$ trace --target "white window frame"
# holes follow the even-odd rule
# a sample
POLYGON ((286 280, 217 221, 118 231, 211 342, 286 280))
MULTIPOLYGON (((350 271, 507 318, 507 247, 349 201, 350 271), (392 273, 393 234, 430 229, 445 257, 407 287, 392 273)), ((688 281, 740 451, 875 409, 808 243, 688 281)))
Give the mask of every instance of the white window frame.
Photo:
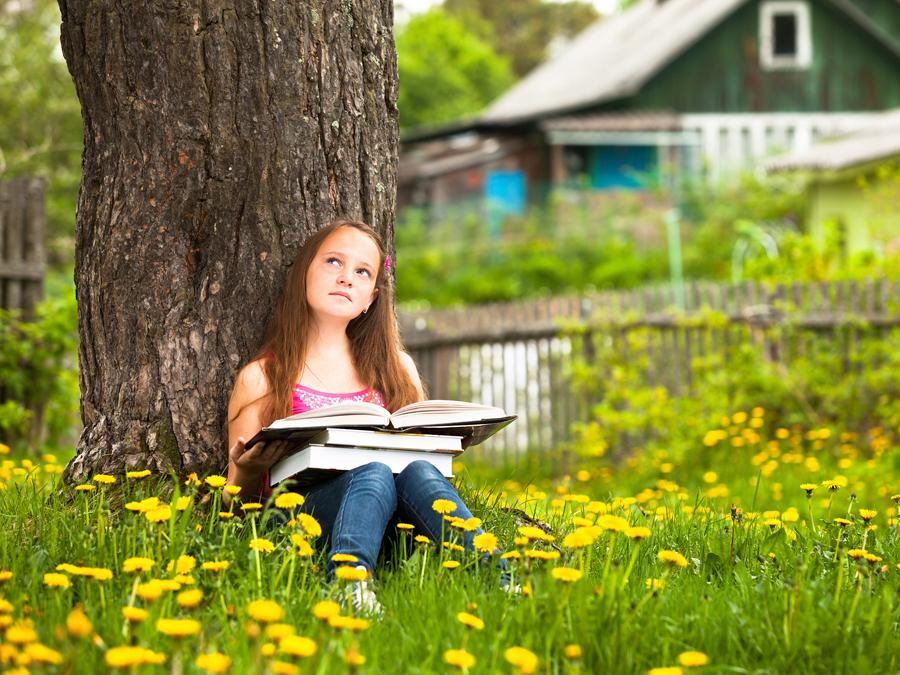
POLYGON ((769 70, 806 69, 810 67, 812 60, 812 43, 810 9, 809 4, 802 0, 772 0, 760 4, 759 29, 760 61, 763 68, 769 70), (793 14, 796 19, 797 34, 796 39, 797 50, 795 55, 791 56, 776 55, 774 51, 775 41, 773 20, 776 14, 793 14))

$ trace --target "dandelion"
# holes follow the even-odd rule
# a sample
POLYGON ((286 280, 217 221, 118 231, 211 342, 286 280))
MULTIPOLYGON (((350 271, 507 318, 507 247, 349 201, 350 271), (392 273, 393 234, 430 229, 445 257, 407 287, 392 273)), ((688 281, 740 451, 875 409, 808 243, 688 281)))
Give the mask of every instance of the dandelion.
POLYGON ((45 586, 53 588, 69 588, 71 584, 69 577, 64 574, 58 573, 45 573, 43 576, 43 582, 45 586))
POLYGON ((305 531, 307 535, 314 538, 320 536, 322 532, 321 526, 313 516, 305 513, 298 513, 295 520, 300 524, 301 528, 305 531))
POLYGON ((196 607, 203 601, 203 591, 199 589, 191 589, 180 592, 176 597, 176 601, 178 605, 184 608, 191 609, 196 607))
POLYGON ((345 581, 362 581, 368 578, 369 574, 367 569, 364 567, 352 567, 348 565, 339 566, 335 571, 335 576, 339 579, 345 581))
POLYGON ((608 514, 602 514, 597 520, 596 525, 602 529, 607 531, 618 532, 625 532, 630 526, 627 520, 621 517, 608 514))
POLYGON ((196 557, 185 555, 180 555, 176 561, 171 561, 167 564, 166 571, 170 573, 174 570, 176 574, 181 575, 187 574, 195 568, 196 564, 196 557))
POLYGON ((237 496, 242 490, 241 486, 233 485, 225 485, 224 490, 228 495, 233 496, 237 496))
POLYGON ((230 566, 230 562, 226 560, 220 561, 209 561, 201 563, 201 569, 208 571, 219 572, 227 570, 230 566))
POLYGON ((165 662, 165 654, 153 651, 142 647, 132 646, 111 647, 106 653, 105 658, 106 665, 112 668, 135 668, 144 665, 159 665, 165 662))
POLYGON ((23 645, 37 641, 37 635, 33 626, 33 622, 26 620, 18 620, 6 629, 4 636, 6 641, 14 644, 23 645))
POLYGON ((157 631, 169 637, 178 638, 182 638, 195 635, 201 631, 201 622, 191 619, 162 618, 157 620, 156 627, 157 631))
POLYGON ((660 561, 674 567, 684 568, 688 566, 688 560, 681 554, 671 550, 662 550, 658 552, 657 557, 660 561))
POLYGON ((804 483, 800 485, 801 489, 805 491, 807 497, 812 497, 813 492, 819 485, 812 483, 804 483))
POLYGON ((122 616, 128 621, 132 623, 139 623, 144 621, 148 617, 149 613, 143 609, 131 606, 122 607, 122 616))
POLYGON ((554 536, 534 526, 522 526, 518 528, 519 534, 525 537, 530 541, 536 540, 550 542, 555 540, 554 536))
POLYGON ((433 510, 440 514, 446 514, 451 513, 457 509, 456 503, 450 500, 444 499, 438 499, 433 502, 432 507, 433 510))
POLYGON ((464 649, 448 649, 443 653, 443 658, 446 663, 457 668, 465 670, 472 667, 476 662, 475 657, 464 649))
POLYGON ((63 657, 61 653, 46 646, 36 642, 27 645, 24 650, 24 655, 34 663, 41 663, 51 665, 60 665, 63 661, 63 657))
POLYGON ((853 559, 857 560, 865 558, 868 552, 863 549, 851 549, 847 551, 847 556, 853 559))
POLYGON ((572 660, 579 659, 582 655, 582 648, 577 644, 569 644, 564 647, 563 652, 565 658, 572 660))
POLYGON ((311 544, 302 536, 295 534, 291 536, 292 541, 295 545, 295 551, 298 556, 303 557, 310 557, 314 554, 314 550, 311 544))
POLYGON ((358 562, 358 557, 352 554, 340 553, 336 553, 332 555, 331 560, 336 563, 353 563, 358 562))
POLYGON ((441 543, 443 547, 451 551, 460 552, 464 552, 464 547, 458 544, 451 542, 445 542, 441 543))
POLYGON ((459 567, 461 563, 455 560, 447 560, 442 563, 442 567, 449 570, 453 570, 459 567))
POLYGON ((147 477, 151 475, 151 471, 148 469, 137 471, 126 471, 126 478, 138 480, 147 477))
POLYGON ((367 629, 370 624, 368 620, 349 616, 343 616, 338 614, 329 617, 327 621, 330 627, 337 629, 345 629, 355 632, 359 632, 367 629))
POLYGON ((867 524, 877 516, 877 511, 872 510, 868 509, 859 509, 858 513, 861 519, 867 524))
POLYGON ((279 643, 278 651, 292 656, 302 658, 311 656, 315 654, 318 648, 316 642, 307 637, 293 635, 283 638, 279 643))
POLYGON ((177 511, 182 512, 186 510, 190 507, 193 498, 189 495, 185 495, 178 498, 176 501, 175 507, 177 511))
POLYGON ((828 489, 829 491, 834 492, 841 488, 846 486, 846 480, 843 480, 835 478, 837 479, 826 480, 822 482, 822 486, 828 489))
POLYGON ((340 615, 340 605, 334 601, 328 600, 324 600, 315 604, 312 609, 312 613, 317 619, 326 620, 332 616, 340 615))
POLYGON ((218 513, 218 517, 223 520, 228 520, 234 517, 234 513, 229 511, 221 511, 218 513))
POLYGON ((688 668, 698 667, 706 665, 709 661, 708 657, 705 653, 698 651, 684 651, 676 658, 681 666, 688 668))
POLYGON ((284 610, 277 602, 270 600, 255 600, 247 606, 248 615, 255 620, 264 623, 268 623, 280 621, 284 616, 284 610))
POLYGON ((591 545, 595 542, 595 538, 591 531, 586 528, 579 528, 563 537, 562 545, 568 548, 576 549, 586 547, 591 545))
POLYGON ((155 508, 144 513, 145 518, 152 523, 157 523, 166 522, 171 519, 172 511, 169 505, 162 505, 162 506, 155 508))
POLYGON ((197 667, 209 673, 223 673, 228 671, 231 665, 231 658, 219 652, 209 653, 198 655, 195 661, 197 667))
POLYGON ((0 570, 0 583, 6 582, 13 578, 14 574, 11 570, 0 570))
POLYGON ((352 668, 360 667, 366 663, 366 658, 358 652, 355 646, 351 646, 345 655, 345 663, 352 668))
POLYGON ((219 475, 211 475, 213 476, 208 476, 203 480, 210 488, 215 489, 219 489, 225 486, 227 481, 226 477, 219 475))
POLYGON ((255 551, 265 553, 272 553, 275 549, 274 544, 269 540, 262 538, 255 538, 250 540, 249 547, 255 551))
POLYGON ((647 671, 647 675, 683 675, 683 668, 675 666, 673 667, 660 667, 652 668, 647 671))
POLYGON ((135 573, 148 572, 155 565, 155 561, 149 558, 139 557, 131 557, 133 558, 128 558, 123 562, 122 571, 125 573, 135 573))
POLYGON ((296 632, 292 625, 285 623, 271 623, 266 628, 265 633, 268 638, 274 640, 279 640, 292 635, 296 632))
POLYGON ((554 567, 551 571, 551 576, 556 580, 568 583, 575 582, 582 578, 583 574, 580 570, 567 567, 554 567))
POLYGON ((285 492, 276 497, 275 504, 276 508, 288 509, 292 509, 303 505, 305 500, 303 496, 297 493, 291 492, 285 492))
POLYGON ((191 472, 184 481, 184 485, 189 486, 200 486, 201 482, 196 472, 191 472))
POLYGON ((833 522, 844 528, 852 525, 852 521, 845 518, 836 517, 833 522))
POLYGON ((414 539, 415 542, 419 544, 428 545, 433 543, 427 536, 423 535, 417 535, 414 539))
POLYGON ((397 523, 396 527, 401 530, 413 531, 414 527, 412 524, 406 523, 400 522, 402 523, 397 523))
POLYGON ((550 551, 535 549, 530 549, 524 552, 527 558, 548 561, 559 559, 560 555, 559 551, 550 551))
POLYGON ((92 481, 96 483, 102 485, 107 485, 116 483, 116 477, 106 474, 98 474, 92 477, 92 481))
POLYGON ((505 560, 512 559, 521 559, 521 553, 517 551, 511 551, 503 554, 500 557, 505 560))
POLYGON ((248 502, 241 504, 241 508, 245 512, 249 512, 258 511, 262 509, 263 505, 257 502, 248 502))
POLYGON ((75 487, 75 491, 92 491, 96 489, 96 486, 92 484, 80 484, 75 487))
POLYGON ((518 671, 524 675, 529 675, 535 672, 538 662, 537 656, 531 651, 523 647, 516 646, 508 648, 504 652, 504 659, 518 669, 518 671))
POLYGON ((272 671, 275 675, 295 675, 299 672, 299 668, 295 665, 287 662, 275 660, 271 662, 270 667, 272 671))
POLYGON ((644 527, 630 527, 625 530, 625 535, 630 538, 634 540, 639 541, 650 537, 651 533, 651 529, 644 527))
POLYGON ((472 614, 465 612, 459 612, 457 615, 457 620, 464 625, 475 630, 482 630, 485 625, 483 620, 472 614))
POLYGON ((3 598, 0 598, 0 615, 5 614, 9 614, 13 612, 14 608, 12 604, 7 600, 3 598))

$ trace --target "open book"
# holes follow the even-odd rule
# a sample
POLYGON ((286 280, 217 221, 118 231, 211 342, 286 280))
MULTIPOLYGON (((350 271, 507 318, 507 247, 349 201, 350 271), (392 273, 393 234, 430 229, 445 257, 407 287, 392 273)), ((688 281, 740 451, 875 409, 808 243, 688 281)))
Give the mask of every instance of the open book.
POLYGON ((257 433, 246 445, 250 447, 258 442, 280 439, 287 439, 301 442, 310 440, 325 428, 344 427, 371 429, 394 433, 413 432, 462 437, 461 446, 465 448, 482 442, 516 419, 516 415, 509 415, 501 408, 466 402, 443 400, 426 400, 404 406, 393 413, 374 403, 349 401, 308 411, 277 420, 257 433))

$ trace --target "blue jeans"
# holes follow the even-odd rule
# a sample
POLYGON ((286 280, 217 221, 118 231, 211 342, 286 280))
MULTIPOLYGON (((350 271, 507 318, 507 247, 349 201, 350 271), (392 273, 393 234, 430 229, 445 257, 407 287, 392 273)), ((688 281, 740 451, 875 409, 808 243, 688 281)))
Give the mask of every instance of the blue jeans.
POLYGON ((455 489, 431 463, 420 460, 411 463, 396 477, 386 464, 375 462, 358 467, 310 488, 304 493, 305 501, 302 510, 316 518, 322 528, 322 540, 330 542, 327 567, 327 579, 333 579, 335 566, 331 559, 335 553, 352 554, 373 574, 388 524, 393 519, 412 524, 418 534, 423 534, 435 542, 455 539, 468 550, 474 550, 472 539, 483 530, 461 533, 450 525, 431 506, 436 499, 450 500, 457 505, 451 515, 466 519, 473 517, 455 489))

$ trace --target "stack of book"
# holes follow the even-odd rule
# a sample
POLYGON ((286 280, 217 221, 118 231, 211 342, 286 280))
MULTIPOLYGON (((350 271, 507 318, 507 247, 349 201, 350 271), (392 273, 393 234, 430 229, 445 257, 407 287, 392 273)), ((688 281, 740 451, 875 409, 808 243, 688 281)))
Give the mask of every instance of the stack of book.
POLYGON ((346 402, 309 411, 278 420, 262 430, 247 443, 248 448, 261 441, 284 439, 296 442, 296 450, 272 466, 269 473, 269 485, 273 486, 290 477, 299 486, 307 485, 341 472, 372 462, 382 462, 398 473, 415 460, 429 461, 445 476, 452 477, 452 460, 467 448, 483 442, 517 418, 500 408, 458 401, 430 400, 411 404, 391 413, 380 406, 366 402, 346 402))

